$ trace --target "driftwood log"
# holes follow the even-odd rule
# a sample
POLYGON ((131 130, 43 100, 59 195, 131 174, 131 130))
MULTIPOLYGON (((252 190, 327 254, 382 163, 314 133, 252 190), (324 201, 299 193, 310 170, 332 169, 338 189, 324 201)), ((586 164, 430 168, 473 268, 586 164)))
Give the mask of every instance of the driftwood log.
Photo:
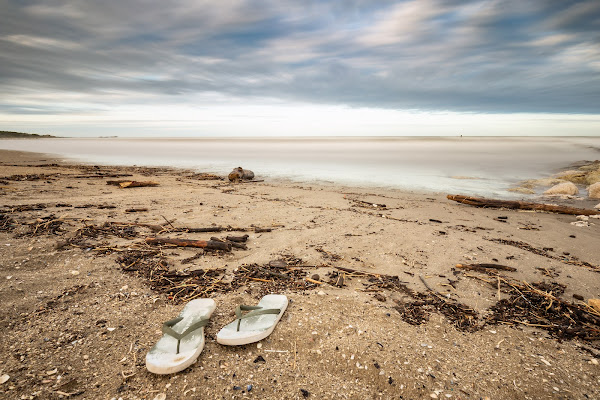
POLYGON ((215 237, 211 237, 210 239, 211 241, 220 242, 228 244, 233 248, 238 248, 240 249, 247 250, 247 248, 246 244, 238 242, 234 242, 229 240, 225 240, 215 237))
POLYGON ((564 206, 518 201, 510 201, 491 199, 473 197, 461 195, 447 195, 447 199, 478 207, 500 208, 545 211, 564 214, 575 215, 600 215, 600 211, 564 206))
POLYGON ((111 180, 107 181, 107 185, 111 185, 118 186, 122 188, 146 187, 152 187, 157 186, 160 184, 159 183, 151 181, 139 181, 123 180, 119 180, 115 181, 111 180))
POLYGON ((149 237, 145 239, 146 243, 150 244, 161 245, 173 245, 179 247, 191 247, 208 249, 215 250, 231 251, 232 247, 230 243, 223 242, 210 240, 209 241, 199 240, 183 239, 171 238, 149 237))

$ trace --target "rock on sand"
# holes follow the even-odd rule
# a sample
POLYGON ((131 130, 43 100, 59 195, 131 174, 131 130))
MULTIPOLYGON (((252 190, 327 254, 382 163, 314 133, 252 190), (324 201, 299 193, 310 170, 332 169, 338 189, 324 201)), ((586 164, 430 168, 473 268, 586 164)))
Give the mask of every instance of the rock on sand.
POLYGON ((598 199, 600 199, 600 182, 596 182, 588 187, 588 194, 589 198, 598 199))
POLYGON ((578 189, 574 183, 570 182, 564 182, 556 185, 545 191, 544 194, 549 195, 575 195, 579 193, 578 189))

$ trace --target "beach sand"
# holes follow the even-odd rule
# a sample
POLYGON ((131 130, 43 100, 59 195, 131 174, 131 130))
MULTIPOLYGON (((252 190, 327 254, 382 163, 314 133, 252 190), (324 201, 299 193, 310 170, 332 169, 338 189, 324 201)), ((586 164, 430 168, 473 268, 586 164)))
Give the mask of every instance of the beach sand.
MULTIPOLYGON (((517 304, 509 283, 522 289, 539 282, 564 285, 564 294, 553 292, 557 299, 584 309, 586 300, 600 297, 600 219, 590 219, 588 227, 571 225, 577 217, 550 213, 476 208, 446 200, 445 194, 267 181, 234 184, 178 169, 131 167, 98 167, 65 163, 40 154, 0 151, 0 304, 0 376, 9 376, 0 386, 0 398, 150 399, 211 398, 320 399, 385 399, 390 398, 513 399, 600 398, 600 340, 557 339, 536 320, 519 316, 493 325, 491 308, 502 298, 517 304), (157 377, 145 369, 144 356, 161 335, 161 323, 178 315, 187 296, 185 285, 166 293, 139 273, 123 271, 123 263, 158 247, 146 244, 144 238, 158 234, 143 226, 103 225, 108 221, 166 226, 159 236, 203 240, 248 234, 247 249, 200 254, 197 248, 163 248, 148 261, 161 259, 173 276, 200 269, 219 270, 211 276, 217 308, 205 330, 207 343, 197 362, 183 372, 157 377), (231 320, 237 304, 254 304, 271 289, 288 296, 291 303, 272 335, 258 344, 230 348, 216 343, 216 332, 231 320), (500 276, 455 268, 456 264, 492 263, 513 267, 516 271, 500 271, 500 276), (177 228, 201 228, 213 226, 241 228, 245 231, 208 233, 170 232, 177 228), (107 184, 108 180, 126 180, 158 182, 156 187, 123 188, 107 184), (294 273, 295 279, 255 274, 278 264, 273 260, 285 260, 279 273, 294 273), (341 276, 345 278, 343 287, 334 286, 341 276), (363 272, 346 273, 339 267, 363 272), (428 318, 417 326, 420 314, 428 318), (311 283, 306 277, 325 283, 311 283)), ((547 301, 537 312, 557 306, 558 300, 547 301)), ((520 296, 533 307, 528 292, 520 296)))

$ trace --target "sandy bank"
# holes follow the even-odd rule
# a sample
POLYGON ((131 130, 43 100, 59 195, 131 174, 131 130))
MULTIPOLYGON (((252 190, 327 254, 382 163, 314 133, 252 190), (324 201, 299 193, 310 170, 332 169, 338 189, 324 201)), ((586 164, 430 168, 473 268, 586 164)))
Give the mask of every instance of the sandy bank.
POLYGON ((58 398, 68 393, 74 398, 153 398, 164 392, 168 398, 305 398, 379 398, 567 398, 600 397, 598 374, 598 341, 583 338, 559 341, 530 316, 513 316, 518 322, 493 322, 493 307, 501 300, 513 299, 514 290, 500 282, 498 276, 455 268, 456 264, 492 263, 514 268, 515 272, 501 271, 500 277, 513 285, 544 283, 548 294, 582 307, 572 295, 585 299, 600 297, 600 220, 591 220, 589 226, 575 226, 576 216, 474 208, 447 201, 445 195, 279 182, 232 183, 189 171, 137 167, 99 167, 64 164, 37 154, 0 151, 0 203, 3 208, 0 235, 1 373, 10 377, 0 388, 8 398, 58 398), (163 377, 150 374, 144 368, 145 353, 160 336, 161 323, 179 313, 181 300, 203 293, 214 298, 218 306, 207 328, 207 344, 197 363, 178 375, 163 377), (219 346, 213 337, 230 318, 237 303, 254 304, 261 294, 275 289, 293 300, 274 333, 260 344, 233 348, 219 346), (149 247, 143 239, 157 233, 139 224, 166 226, 161 236, 196 239, 224 238, 230 234, 248 234, 247 249, 200 253, 198 249, 149 247), (170 288, 144 273, 160 264, 191 289, 170 288), (286 261, 280 272, 295 277, 289 281, 259 274, 253 267, 267 268, 274 259, 286 261), (184 279, 187 273, 201 269, 217 271, 207 287, 184 279), (157 181, 158 186, 124 189, 107 184, 109 180, 157 181), (192 233, 175 230, 218 226, 240 229, 232 232, 192 233), (124 260, 138 261, 137 271, 123 271, 124 260), (339 267, 363 272, 345 274, 339 267), (344 286, 335 286, 342 275, 344 286), (309 283, 306 277, 325 283, 309 283))

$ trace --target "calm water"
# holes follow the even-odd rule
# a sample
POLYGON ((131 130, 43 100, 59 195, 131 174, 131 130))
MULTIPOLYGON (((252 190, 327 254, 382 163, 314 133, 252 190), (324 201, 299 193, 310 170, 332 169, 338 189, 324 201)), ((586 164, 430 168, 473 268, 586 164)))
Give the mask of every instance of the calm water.
POLYGON ((50 153, 63 157, 96 164, 167 166, 192 168, 200 171, 226 174, 234 167, 240 166, 253 170, 259 179, 283 178, 298 181, 317 181, 366 186, 380 186, 412 190, 472 194, 501 197, 523 197, 505 191, 520 180, 549 176, 572 163, 582 160, 600 159, 600 137, 561 138, 374 138, 288 139, 126 139, 122 138, 90 139, 62 139, 0 140, 0 149, 6 149, 50 153))

